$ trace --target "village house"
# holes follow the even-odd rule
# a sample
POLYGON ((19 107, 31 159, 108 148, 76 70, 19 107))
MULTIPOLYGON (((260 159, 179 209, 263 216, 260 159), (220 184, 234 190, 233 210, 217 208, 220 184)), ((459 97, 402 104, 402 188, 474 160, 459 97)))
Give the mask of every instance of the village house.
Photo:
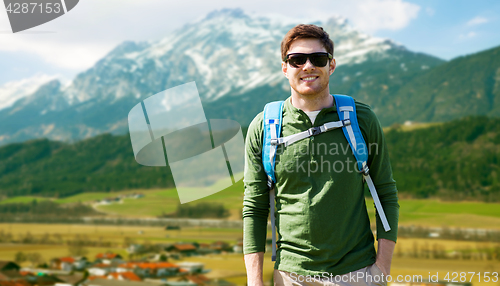
POLYGON ((108 252, 104 253, 100 253, 96 255, 95 263, 112 264, 120 264, 125 262, 120 254, 116 254, 111 252, 108 252))
POLYGON ((212 249, 210 244, 204 243, 199 243, 197 247, 197 253, 201 255, 205 255, 215 253, 216 251, 212 249))
POLYGON ((232 251, 235 253, 243 253, 243 242, 238 242, 237 244, 233 245, 233 247, 232 251))
POLYGON ((212 242, 211 247, 212 249, 217 251, 222 252, 231 251, 232 249, 232 248, 229 244, 229 243, 222 241, 217 241, 213 243, 212 242))
POLYGON ((62 270, 66 271, 81 270, 85 269, 88 263, 88 262, 86 257, 62 257, 60 258, 54 258, 50 261, 49 266, 50 268, 55 269, 62 270))
POLYGON ((112 272, 116 272, 117 266, 115 265, 101 263, 97 263, 91 266, 92 267, 87 268, 89 275, 94 276, 101 276, 103 277, 112 272))
POLYGON ((186 271, 187 273, 192 274, 201 273, 205 272, 203 269, 204 265, 203 263, 193 262, 180 262, 182 263, 178 263, 178 265, 181 269, 186 271))
POLYGON ((170 252, 173 253, 181 254, 183 256, 190 256, 197 255, 197 247, 192 244, 184 243, 186 244, 173 244, 173 245, 166 248, 165 250, 170 252))
POLYGON ((107 279, 111 279, 123 281, 125 280, 130 281, 142 281, 142 279, 133 272, 127 271, 129 272, 118 272, 110 273, 107 275, 107 279))

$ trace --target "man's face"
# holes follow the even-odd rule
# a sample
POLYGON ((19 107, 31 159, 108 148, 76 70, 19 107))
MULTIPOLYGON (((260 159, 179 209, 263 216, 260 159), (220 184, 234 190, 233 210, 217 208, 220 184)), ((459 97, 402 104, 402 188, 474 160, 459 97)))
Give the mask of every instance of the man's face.
MULTIPOLYGON (((288 79, 292 90, 292 94, 295 92, 302 96, 313 97, 317 95, 329 94, 328 86, 329 82, 329 77, 334 71, 336 66, 334 58, 324 67, 317 67, 312 64, 308 58, 305 64, 296 68, 287 63, 282 62, 282 71, 288 79)), ((293 53, 304 53, 306 54, 318 52, 326 52, 326 50, 318 39, 296 39, 291 45, 286 55, 293 53)))

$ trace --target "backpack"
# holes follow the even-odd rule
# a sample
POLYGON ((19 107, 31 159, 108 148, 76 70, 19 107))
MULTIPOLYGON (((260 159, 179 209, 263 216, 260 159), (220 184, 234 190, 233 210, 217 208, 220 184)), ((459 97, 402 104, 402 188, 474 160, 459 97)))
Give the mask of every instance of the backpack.
POLYGON ((333 95, 339 116, 339 121, 326 123, 322 126, 314 127, 302 132, 285 137, 278 137, 281 133, 283 109, 284 101, 277 101, 266 104, 263 115, 264 137, 262 156, 263 165, 268 179, 268 185, 270 192, 270 199, 272 238, 272 261, 276 261, 276 241, 275 218, 275 185, 276 181, 275 172, 275 162, 277 147, 282 144, 286 147, 300 140, 332 130, 342 128, 344 134, 356 159, 359 171, 367 183, 378 213, 383 225, 385 232, 389 231, 390 227, 379 199, 373 182, 369 174, 369 169, 367 165, 368 155, 366 144, 358 124, 354 99, 352 97, 344 95, 333 95))

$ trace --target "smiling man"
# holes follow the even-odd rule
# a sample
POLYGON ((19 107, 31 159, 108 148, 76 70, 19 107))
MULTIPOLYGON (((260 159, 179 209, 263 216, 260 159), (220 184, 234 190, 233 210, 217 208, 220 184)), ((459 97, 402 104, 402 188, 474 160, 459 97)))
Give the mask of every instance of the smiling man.
MULTIPOLYGON (((278 247, 274 273, 274 281, 276 285, 379 285, 386 284, 385 276, 389 274, 394 247, 396 242, 399 207, 396 190, 382 129, 375 115, 367 105, 356 102, 355 107, 361 133, 369 148, 367 164, 391 230, 386 232, 377 213, 377 230, 378 252, 375 251, 374 240, 365 203, 363 176, 356 170, 356 161, 341 128, 301 139, 290 145, 281 144, 277 149, 275 171, 276 182, 273 189, 276 194, 276 225, 279 236, 277 243, 278 247)), ((297 25, 286 34, 281 44, 282 70, 291 87, 291 95, 283 104, 281 136, 286 137, 318 127, 330 122, 340 122, 335 101, 329 90, 329 78, 337 67, 333 54, 333 43, 323 28, 313 25, 297 25)), ((250 125, 246 140, 246 155, 244 180, 245 190, 243 211, 244 227, 244 248, 248 285, 263 285, 263 260, 265 249, 270 190, 262 159, 264 135, 263 113, 259 113, 250 125)))

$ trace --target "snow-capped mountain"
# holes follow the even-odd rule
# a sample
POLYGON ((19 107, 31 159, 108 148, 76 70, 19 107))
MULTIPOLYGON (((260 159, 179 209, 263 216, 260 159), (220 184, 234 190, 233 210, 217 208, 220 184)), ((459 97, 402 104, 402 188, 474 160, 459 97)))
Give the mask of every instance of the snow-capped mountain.
MULTIPOLYGON (((245 15, 241 10, 214 11, 196 23, 188 24, 160 40, 145 42, 124 42, 86 71, 79 74, 68 87, 64 87, 57 81, 49 82, 30 95, 23 97, 10 106, 0 110, 0 120, 8 123, 0 125, 0 144, 42 137, 63 140, 79 139, 105 132, 127 133, 127 115, 129 110, 142 99, 169 88, 188 82, 195 81, 209 118, 235 118, 243 125, 248 124, 252 117, 262 109, 264 103, 274 99, 283 99, 289 96, 289 86, 281 72, 280 43, 285 33, 298 23, 267 17, 245 15)), ((433 57, 407 51, 404 47, 389 40, 375 38, 360 32, 349 26, 345 19, 333 18, 326 23, 316 22, 327 30, 335 43, 334 55, 337 61, 340 81, 336 85, 347 90, 358 87, 357 92, 379 76, 381 68, 385 76, 389 73, 397 79, 422 71, 421 66, 435 66, 443 61, 433 57), (392 70, 387 72, 386 67, 390 66, 392 70), (400 73, 406 68, 405 75, 400 73), (355 81, 362 78, 364 82, 355 81)))
POLYGON ((55 79, 59 79, 57 75, 38 74, 29 78, 26 78, 21 80, 8 82, 0 86, 0 110, 10 107, 17 101, 32 94, 36 91, 43 85, 55 79))

